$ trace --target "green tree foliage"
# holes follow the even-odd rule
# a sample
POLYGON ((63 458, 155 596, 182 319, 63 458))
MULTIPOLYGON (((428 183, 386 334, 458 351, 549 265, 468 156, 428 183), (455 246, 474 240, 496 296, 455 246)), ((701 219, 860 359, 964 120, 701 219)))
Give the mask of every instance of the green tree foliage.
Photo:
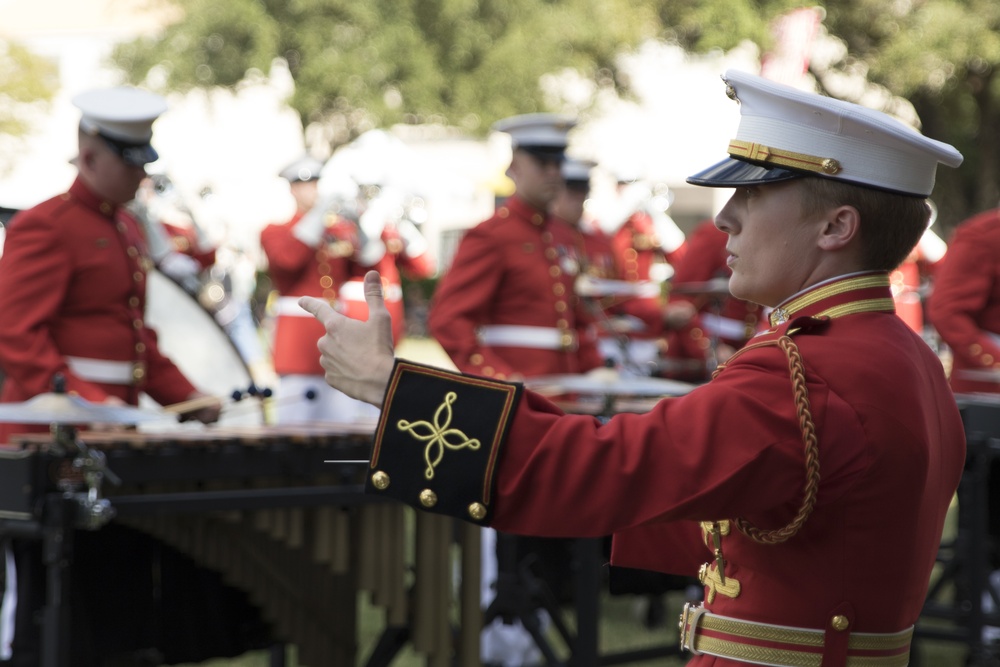
POLYGON ((543 74, 571 66, 590 78, 607 77, 620 50, 654 35, 655 20, 650 10, 624 0, 301 0, 177 0, 186 17, 157 37, 124 44, 112 56, 133 83, 148 82, 150 71, 157 71, 169 90, 217 86, 235 89, 251 71, 268 71, 274 58, 284 58, 297 86, 289 103, 301 115, 304 127, 314 122, 345 130, 335 137, 341 142, 366 129, 398 122, 441 122, 481 134, 499 117, 540 110, 539 79, 543 74))
MULTIPOLYGON (((959 170, 941 169, 933 197, 940 210, 939 226, 944 232, 973 213, 1000 204, 1000 84, 996 75, 1000 62, 1000 3, 992 0, 832 0, 810 4, 825 9, 824 29, 828 35, 844 43, 843 56, 833 62, 811 62, 810 69, 822 88, 833 75, 846 74, 863 77, 912 103, 925 134, 956 145, 965 155, 965 162, 959 170)), ((765 51, 770 47, 769 23, 784 11, 807 4, 775 0, 656 0, 658 16, 665 27, 664 33, 692 52, 732 48, 742 39, 751 39, 765 51)))
MULTIPOLYGON (((649 37, 672 41, 695 53, 728 50, 749 39, 765 52, 772 47, 772 20, 803 3, 792 0, 368 0, 165 0, 180 4, 186 17, 158 37, 121 45, 113 57, 133 83, 151 82, 150 72, 157 72, 169 90, 219 86, 233 89, 255 72, 267 72, 276 56, 285 59, 297 86, 289 102, 307 125, 314 122, 331 129, 331 143, 340 143, 369 128, 397 123, 441 122, 481 135, 499 117, 543 109, 538 80, 544 75, 570 67, 599 86, 628 89, 615 65, 617 56, 649 37)), ((995 74, 1000 63, 1000 4, 993 0, 841 0, 813 3, 825 9, 824 31, 844 45, 842 57, 809 65, 822 88, 836 74, 859 75, 912 103, 927 135, 955 144, 967 157, 961 170, 941 169, 935 196, 944 230, 971 213, 1000 202, 1000 85, 995 74)))
POLYGON ((55 63, 33 54, 15 42, 0 40, 0 135, 4 140, 5 148, 13 148, 11 143, 31 131, 32 119, 38 117, 51 100, 58 86, 58 75, 55 63))
POLYGON ((830 31, 845 41, 848 55, 835 66, 843 70, 862 69, 870 80, 911 101, 921 120, 924 133, 956 145, 966 157, 960 170, 941 169, 934 197, 941 210, 941 222, 945 230, 975 212, 1000 204, 1000 82, 996 76, 1000 62, 1000 5, 994 0, 898 0, 890 3, 877 0, 854 0, 842 3, 829 2, 826 23, 830 31))

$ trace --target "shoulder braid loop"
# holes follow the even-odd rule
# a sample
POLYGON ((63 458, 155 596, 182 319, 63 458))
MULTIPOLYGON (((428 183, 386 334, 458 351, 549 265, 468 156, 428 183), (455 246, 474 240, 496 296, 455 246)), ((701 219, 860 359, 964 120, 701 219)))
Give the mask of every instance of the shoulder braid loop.
MULTIPOLYGON (((764 530, 755 526, 745 519, 737 517, 734 522, 737 528, 751 539, 761 544, 777 544, 787 541, 799 531, 810 515, 815 505, 820 479, 818 448, 814 422, 812 418, 802 359, 797 346, 788 335, 784 335, 774 341, 769 341, 764 345, 773 344, 781 348, 787 358, 800 430, 805 451, 806 480, 803 500, 798 512, 789 524, 780 529, 764 530)), ((720 365, 713 374, 713 379, 724 369, 726 365, 720 365)))

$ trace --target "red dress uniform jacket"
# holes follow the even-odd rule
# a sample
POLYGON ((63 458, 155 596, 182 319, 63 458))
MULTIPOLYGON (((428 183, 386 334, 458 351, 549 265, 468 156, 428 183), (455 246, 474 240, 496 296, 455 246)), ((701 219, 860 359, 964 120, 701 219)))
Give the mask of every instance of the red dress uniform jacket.
MULTIPOLYGON (((784 303, 779 314, 789 317, 739 351, 713 380, 682 397, 662 399, 648 414, 619 414, 606 423, 585 415, 566 415, 547 400, 516 385, 448 374, 435 368, 418 372, 397 361, 376 435, 369 489, 426 508, 486 523, 502 531, 546 536, 598 536, 614 533, 612 564, 690 575, 701 571, 709 612, 745 621, 819 630, 831 665, 843 665, 847 633, 897 633, 913 625, 921 612, 946 513, 965 463, 965 437, 961 418, 937 355, 894 314, 887 275, 869 272, 826 282, 784 303), (737 527, 738 518, 764 530, 786 527, 804 503, 809 433, 815 435, 819 478, 815 503, 800 529, 782 543, 760 544, 737 527), (450 446, 430 473, 411 461, 409 473, 392 459, 428 455, 412 443, 431 415, 450 446), (722 582, 707 532, 718 523, 725 578, 722 582), (495 421, 474 409, 496 396, 495 421), (431 405, 443 399, 448 410, 443 425, 431 405), (407 476, 420 477, 408 488, 407 476)), ((702 654, 691 665, 745 664, 702 654)))
POLYGON ((585 372, 602 364, 591 325, 592 319, 583 311, 573 289, 579 268, 574 230, 526 204, 514 195, 489 219, 469 230, 462 239, 449 271, 441 279, 432 302, 428 322, 430 331, 460 370, 497 378, 585 372), (555 344, 545 348, 511 344, 497 345, 481 343, 482 328, 496 325, 536 327, 554 335, 555 344))
MULTIPOLYGON (((608 317, 623 316, 632 317, 639 321, 644 328, 629 334, 641 338, 656 338, 663 334, 663 316, 661 300, 657 298, 626 296, 609 296, 593 300, 589 305, 591 309, 600 308, 608 317)), ((624 273, 619 265, 618 254, 610 236, 596 224, 586 226, 579 230, 583 246, 583 272, 597 278, 612 280, 625 280, 624 273)), ((602 328, 603 317, 598 317, 598 329, 602 328)))
MULTIPOLYGON (((672 358, 705 360, 713 332, 722 341, 737 349, 760 330, 763 310, 759 305, 726 296, 721 298, 713 296, 672 294, 671 300, 688 300, 697 307, 699 313, 691 323, 671 336, 667 356, 672 358), (712 329, 713 322, 718 324, 712 329)), ((673 286, 706 282, 719 278, 728 278, 731 273, 726 263, 728 234, 716 228, 713 220, 706 220, 697 225, 686 241, 684 257, 674 265, 673 286)))
POLYGON ((963 374, 970 371, 1000 374, 1000 209, 978 214, 957 227, 949 244, 947 254, 935 267, 933 292, 928 300, 927 317, 944 342, 950 347, 953 357, 951 384, 955 392, 963 393, 980 392, 1000 393, 1000 382, 978 379, 963 374))
MULTIPOLYGON (((97 197, 78 178, 68 191, 12 218, 0 263, 0 364, 6 373, 0 402, 18 402, 52 390, 53 375, 60 373, 66 378, 66 389, 96 403, 113 395, 135 405, 142 391, 162 405, 185 400, 195 389, 170 360, 159 354, 155 332, 144 325, 146 271, 151 267, 139 225, 127 212, 97 197), (90 381, 71 372, 66 357, 132 363, 132 384, 114 384, 90 381)), ((32 430, 19 425, 0 425, 0 441, 6 442, 8 434, 32 430)))
MULTIPOLYGON (((680 260, 686 253, 686 242, 673 251, 667 252, 661 247, 661 241, 657 234, 652 216, 643 212, 636 212, 627 219, 612 237, 611 241, 622 279, 633 282, 651 280, 654 265, 664 263, 672 265, 680 260)), ((662 311, 664 300, 662 295, 646 297, 639 297, 630 301, 626 310, 647 322, 647 330, 636 337, 657 338, 663 334, 662 311)))
POLYGON ((288 223, 267 225, 261 232, 261 246, 268 260, 268 272, 279 294, 272 355, 275 372, 280 375, 324 375, 316 347, 317 342, 325 333, 323 325, 296 304, 301 295, 322 298, 338 308, 338 289, 349 277, 348 258, 356 246, 356 240, 352 241, 353 224, 345 221, 336 226, 337 232, 331 232, 331 243, 323 242, 320 247, 311 247, 294 236, 293 230, 304 214, 298 211, 288 223))

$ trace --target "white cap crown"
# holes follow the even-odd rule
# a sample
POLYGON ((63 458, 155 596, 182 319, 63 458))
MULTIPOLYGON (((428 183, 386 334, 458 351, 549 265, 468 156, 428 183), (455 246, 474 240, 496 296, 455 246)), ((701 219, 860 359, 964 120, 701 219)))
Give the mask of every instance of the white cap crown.
POLYGON ((933 189, 938 163, 955 168, 961 164, 963 157, 954 147, 924 136, 912 128, 881 112, 837 99, 806 92, 743 72, 731 70, 724 76, 728 95, 740 104, 741 121, 735 138, 729 142, 731 161, 740 161, 743 165, 730 165, 725 161, 691 177, 688 182, 700 185, 727 187, 754 182, 765 182, 811 174, 847 181, 861 185, 916 196, 929 196, 933 189))

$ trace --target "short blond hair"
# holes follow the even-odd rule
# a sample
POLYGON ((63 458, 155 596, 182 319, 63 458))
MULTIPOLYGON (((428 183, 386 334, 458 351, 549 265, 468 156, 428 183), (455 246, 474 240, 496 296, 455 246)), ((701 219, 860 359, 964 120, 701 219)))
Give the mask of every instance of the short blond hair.
POLYGON ((899 194, 827 178, 807 176, 801 179, 803 213, 807 215, 816 214, 827 208, 848 205, 858 210, 860 217, 861 262, 866 270, 892 271, 902 263, 919 241, 927 227, 931 211, 924 197, 899 194))

